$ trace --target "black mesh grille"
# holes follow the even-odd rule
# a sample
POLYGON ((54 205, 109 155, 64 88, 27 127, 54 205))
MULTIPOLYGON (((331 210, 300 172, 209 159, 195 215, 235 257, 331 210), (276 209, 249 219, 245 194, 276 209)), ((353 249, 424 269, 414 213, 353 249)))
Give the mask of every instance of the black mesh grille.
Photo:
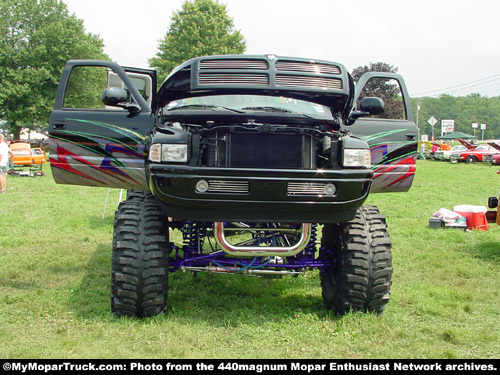
POLYGON ((310 165, 310 151, 306 152, 310 147, 310 142, 305 142, 305 136, 296 134, 291 134, 249 133, 231 133, 227 147, 229 167, 240 168, 269 168, 284 169, 297 168, 301 169, 307 166, 309 158, 310 165))

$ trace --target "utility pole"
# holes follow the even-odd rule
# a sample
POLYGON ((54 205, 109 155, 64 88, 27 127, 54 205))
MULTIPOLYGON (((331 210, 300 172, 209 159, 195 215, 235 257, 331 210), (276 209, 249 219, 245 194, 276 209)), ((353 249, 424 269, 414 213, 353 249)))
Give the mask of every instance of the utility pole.
POLYGON ((420 136, 419 119, 420 103, 421 102, 417 101, 417 114, 416 118, 417 132, 417 141, 420 140, 420 136))

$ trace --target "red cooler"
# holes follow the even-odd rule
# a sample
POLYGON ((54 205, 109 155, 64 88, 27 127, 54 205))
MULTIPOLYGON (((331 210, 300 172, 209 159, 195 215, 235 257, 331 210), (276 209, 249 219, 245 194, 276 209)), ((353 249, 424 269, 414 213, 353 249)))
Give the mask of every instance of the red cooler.
POLYGON ((481 230, 485 231, 491 228, 487 221, 485 214, 487 210, 486 206, 463 205, 453 207, 455 212, 456 212, 467 219, 467 229, 481 230))

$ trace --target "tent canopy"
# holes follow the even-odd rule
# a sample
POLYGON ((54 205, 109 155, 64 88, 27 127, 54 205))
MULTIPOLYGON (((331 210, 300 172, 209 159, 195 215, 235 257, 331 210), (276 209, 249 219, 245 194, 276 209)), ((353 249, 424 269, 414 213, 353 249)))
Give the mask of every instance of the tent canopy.
POLYGON ((477 141, 477 137, 472 135, 467 134, 462 132, 456 131, 457 132, 450 133, 436 138, 436 139, 441 140, 454 140, 459 138, 466 139, 476 139, 477 141))

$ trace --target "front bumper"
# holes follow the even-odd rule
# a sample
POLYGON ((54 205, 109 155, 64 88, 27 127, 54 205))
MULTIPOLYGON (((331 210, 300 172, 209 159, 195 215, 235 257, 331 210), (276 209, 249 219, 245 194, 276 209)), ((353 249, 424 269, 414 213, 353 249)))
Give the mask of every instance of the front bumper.
POLYGON ((495 163, 495 161, 493 155, 489 155, 487 154, 485 155, 484 155, 482 159, 483 161, 484 162, 495 163))
POLYGON ((151 164, 148 169, 149 184, 154 195, 162 202, 167 215, 176 219, 204 221, 305 222, 343 222, 353 218, 357 209, 367 199, 374 171, 367 169, 321 170, 294 170, 222 168, 205 168, 186 166, 151 164), (199 180, 212 181, 217 188, 212 191, 201 192, 197 191, 196 185, 199 180), (336 192, 330 195, 322 194, 321 187, 329 184, 335 186, 336 192))
POLYGON ((466 159, 463 156, 459 155, 453 155, 453 153, 450 157, 450 161, 454 162, 458 161, 462 161, 466 159))

